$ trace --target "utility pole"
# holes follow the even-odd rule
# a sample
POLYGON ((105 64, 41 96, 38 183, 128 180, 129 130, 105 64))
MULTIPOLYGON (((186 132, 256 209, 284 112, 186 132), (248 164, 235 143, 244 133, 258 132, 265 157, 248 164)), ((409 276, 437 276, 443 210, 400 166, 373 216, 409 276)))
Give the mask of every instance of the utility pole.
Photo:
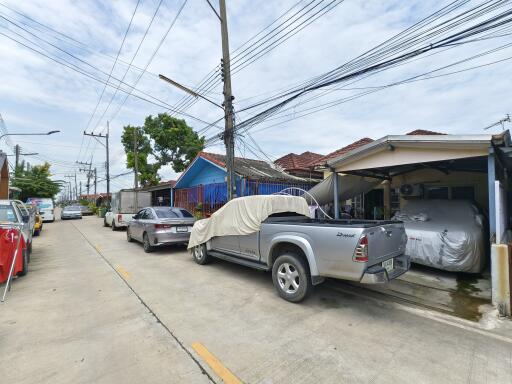
POLYGON ((135 212, 139 211, 138 210, 138 156, 137 135, 138 137, 137 129, 138 128, 134 127, 134 145, 133 149, 134 157, 134 187, 135 191, 134 196, 135 201, 134 202, 135 212))
POLYGON ((110 170, 109 157, 109 121, 107 121, 107 132, 105 135, 101 134, 87 133, 84 130, 84 136, 90 136, 96 139, 99 143, 105 147, 106 151, 106 171, 107 193, 107 198, 110 202, 110 175, 109 168, 110 170), (101 138, 105 139, 105 143, 103 143, 98 139, 101 138))
POLYGON ((78 201, 78 194, 77 185, 76 170, 74 174, 75 194, 75 200, 78 201))
POLYGON ((87 169, 80 168, 79 171, 82 172, 86 172, 87 180, 86 188, 87 190, 87 195, 89 195, 90 191, 90 180, 92 176, 91 170, 92 162, 86 163, 88 162, 84 162, 76 161, 77 165, 78 164, 89 166, 89 168, 87 169))
POLYGON ((15 146, 15 170, 17 169, 19 165, 20 153, 20 147, 17 143, 15 146))
POLYGON ((96 199, 97 191, 97 169, 95 166, 94 173, 94 193, 96 199))
POLYGON ((222 41, 222 50, 221 71, 224 83, 224 88, 223 92, 224 96, 224 110, 225 120, 224 141, 226 149, 227 188, 228 196, 228 201, 237 196, 234 169, 234 134, 233 103, 234 97, 232 96, 229 47, 227 16, 225 0, 219 0, 219 5, 222 41))
POLYGON ((83 196, 82 195, 82 181, 80 181, 79 184, 79 197, 83 196))

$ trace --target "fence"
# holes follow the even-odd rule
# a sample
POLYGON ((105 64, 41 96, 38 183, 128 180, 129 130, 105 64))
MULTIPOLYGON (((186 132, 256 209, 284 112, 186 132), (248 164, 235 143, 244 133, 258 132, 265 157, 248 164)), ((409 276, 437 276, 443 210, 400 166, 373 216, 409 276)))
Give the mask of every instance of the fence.
MULTIPOLYGON (((177 189, 174 192, 174 206, 178 206, 186 209, 203 217, 208 217, 227 202, 227 183, 220 183, 201 185, 189 188, 177 189)), ((279 192, 286 188, 294 187, 309 190, 315 183, 298 183, 276 182, 243 179, 237 181, 236 188, 239 196, 264 195, 268 195, 279 192)), ((301 194, 297 190, 296 195, 301 194)))

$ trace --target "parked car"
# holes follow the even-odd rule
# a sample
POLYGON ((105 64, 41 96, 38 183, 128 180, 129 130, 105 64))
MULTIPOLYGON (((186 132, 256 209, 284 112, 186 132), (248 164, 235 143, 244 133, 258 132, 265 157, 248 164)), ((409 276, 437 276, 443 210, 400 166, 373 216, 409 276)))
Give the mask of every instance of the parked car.
POLYGON ((405 273, 410 267, 409 258, 404 254, 407 240, 403 224, 390 221, 348 220, 336 220, 314 219, 309 217, 309 207, 303 197, 287 196, 252 196, 233 199, 208 219, 200 220, 195 223, 188 246, 198 264, 205 264, 214 257, 262 270, 272 271, 272 279, 279 295, 286 300, 293 302, 299 302, 308 296, 313 286, 322 282, 325 277, 355 281, 363 283, 385 283, 405 273))
POLYGON ((87 206, 82 206, 84 205, 80 206, 82 214, 82 216, 88 216, 93 215, 93 211, 87 206))
POLYGON ((28 271, 28 264, 30 260, 30 250, 28 246, 28 240, 31 239, 29 224, 29 217, 21 211, 17 202, 12 200, 0 200, 0 222, 2 226, 0 229, 0 283, 4 282, 9 272, 9 269, 12 264, 12 258, 17 241, 16 236, 18 232, 15 228, 15 225, 20 226, 22 238, 20 239, 21 255, 19 253, 16 261, 14 273, 20 276, 25 275, 28 271), (14 224, 11 228, 9 224, 14 224))
POLYGON ((22 201, 18 200, 10 200, 11 202, 17 209, 22 218, 23 224, 24 222, 23 231, 25 237, 25 241, 27 245, 29 259, 30 259, 30 255, 32 251, 32 243, 33 237, 36 218, 35 214, 35 210, 33 210, 26 206, 22 201))
POLYGON ((149 253, 157 246, 167 245, 181 243, 188 243, 190 235, 195 219, 193 215, 183 208, 169 207, 146 207, 138 212, 128 224, 127 233, 127 242, 134 240, 142 242, 143 246, 145 252, 149 253))
POLYGON ((401 211, 396 213, 393 219, 403 221, 408 239, 406 251, 412 262, 452 272, 481 273, 485 266, 486 261, 485 226, 485 219, 479 210, 472 202, 465 200, 424 199, 407 201, 401 211))
POLYGON ((52 198, 31 197, 27 199, 27 204, 31 204, 35 203, 39 209, 43 222, 52 222, 55 220, 54 209, 54 204, 52 198))
POLYGON ((67 206, 62 210, 61 217, 62 220, 71 219, 82 219, 82 211, 80 206, 70 205, 72 206, 67 206))
POLYGON ((123 189, 116 193, 112 194, 111 207, 109 211, 105 214, 104 225, 106 227, 110 226, 113 231, 123 228, 126 228, 133 217, 140 209, 141 207, 145 207, 151 205, 151 192, 145 191, 135 191, 132 189, 123 189))

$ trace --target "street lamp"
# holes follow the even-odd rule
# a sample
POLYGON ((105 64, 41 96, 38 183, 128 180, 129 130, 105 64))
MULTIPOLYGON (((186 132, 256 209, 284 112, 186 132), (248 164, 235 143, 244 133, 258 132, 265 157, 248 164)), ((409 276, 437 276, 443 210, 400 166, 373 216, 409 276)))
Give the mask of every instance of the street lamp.
POLYGON ((8 136, 28 136, 45 135, 49 135, 54 134, 60 132, 60 130, 54 130, 44 133, 6 133, 2 135, 0 135, 0 141, 3 137, 8 136))

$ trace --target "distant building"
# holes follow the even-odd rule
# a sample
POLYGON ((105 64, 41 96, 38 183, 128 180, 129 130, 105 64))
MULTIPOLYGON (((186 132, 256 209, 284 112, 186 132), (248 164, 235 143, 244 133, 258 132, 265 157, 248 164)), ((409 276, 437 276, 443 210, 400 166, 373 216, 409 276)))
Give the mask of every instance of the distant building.
POLYGON ((172 190, 176 184, 176 180, 171 180, 162 182, 154 186, 146 187, 142 189, 151 192, 152 196, 152 206, 171 206, 172 196, 172 190))
MULTIPOLYGON (((208 216, 227 202, 226 164, 224 155, 205 152, 200 152, 178 179, 174 191, 174 206, 179 206, 192 211, 200 211, 203 215, 208 216)), ((279 192, 288 187, 296 187, 307 190, 314 184, 310 179, 294 176, 284 172, 281 168, 273 164, 258 160, 236 157, 234 162, 236 181, 236 196, 265 195, 279 192)))
POLYGON ((290 153, 274 161, 274 163, 282 168, 286 172, 291 175, 305 178, 314 179, 322 179, 323 175, 321 172, 315 171, 312 165, 325 156, 308 151, 301 154, 290 153))

